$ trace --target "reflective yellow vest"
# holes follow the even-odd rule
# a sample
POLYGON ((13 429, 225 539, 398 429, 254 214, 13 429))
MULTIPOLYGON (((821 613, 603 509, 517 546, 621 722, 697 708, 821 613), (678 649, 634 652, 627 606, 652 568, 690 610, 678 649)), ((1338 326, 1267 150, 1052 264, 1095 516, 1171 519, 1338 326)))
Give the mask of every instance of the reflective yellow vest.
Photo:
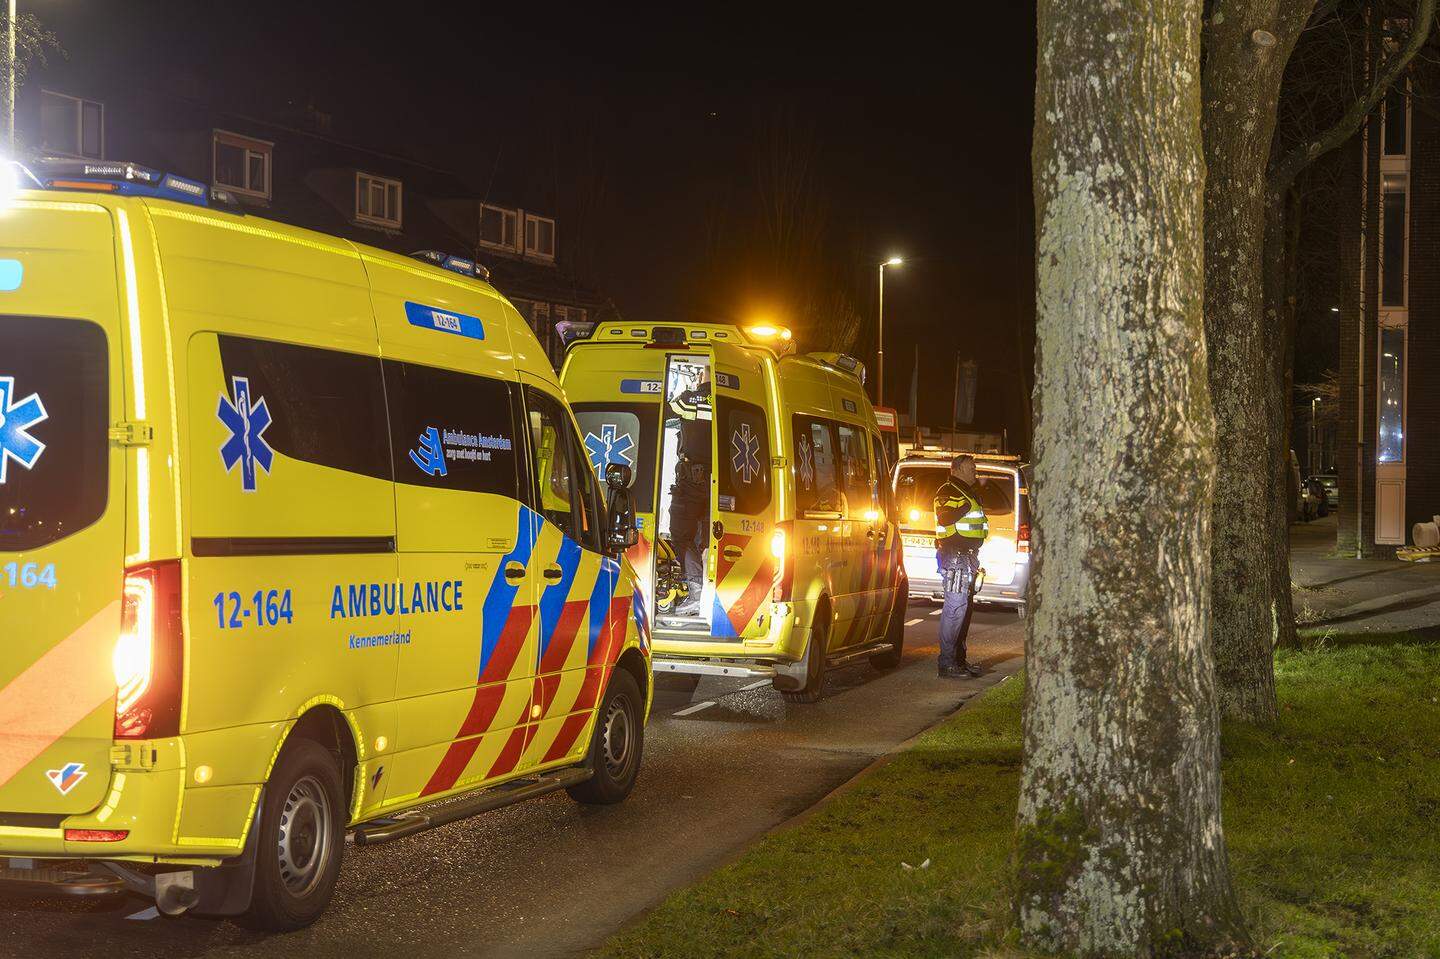
POLYGON ((934 509, 936 516, 936 542, 939 547, 953 536, 981 543, 988 535, 988 521, 979 500, 969 488, 952 477, 937 492, 934 502, 934 509))

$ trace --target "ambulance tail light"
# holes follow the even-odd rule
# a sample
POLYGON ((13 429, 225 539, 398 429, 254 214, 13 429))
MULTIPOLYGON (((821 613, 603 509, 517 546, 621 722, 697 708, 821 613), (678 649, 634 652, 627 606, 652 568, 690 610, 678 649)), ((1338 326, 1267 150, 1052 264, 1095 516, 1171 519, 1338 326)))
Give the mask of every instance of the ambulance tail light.
POLYGON ((1030 549, 1030 540, 1031 532, 1029 523, 1021 523, 1018 527, 1017 532, 1016 553, 1029 553, 1030 549))
POLYGON ((114 737, 118 739, 159 738, 178 735, 183 657, 183 633, 181 623, 181 578, 179 561, 170 561, 131 568, 125 575, 121 630, 113 651, 112 664, 117 691, 114 737))
POLYGON ((771 534, 770 547, 772 557, 778 562, 779 572, 772 594, 772 600, 779 602, 789 602, 792 593, 795 567, 792 538, 793 524, 788 521, 777 523, 771 534))
POLYGON ((117 842, 125 840, 129 834, 128 830, 73 829, 72 829, 66 828, 64 832, 64 837, 67 842, 117 842))

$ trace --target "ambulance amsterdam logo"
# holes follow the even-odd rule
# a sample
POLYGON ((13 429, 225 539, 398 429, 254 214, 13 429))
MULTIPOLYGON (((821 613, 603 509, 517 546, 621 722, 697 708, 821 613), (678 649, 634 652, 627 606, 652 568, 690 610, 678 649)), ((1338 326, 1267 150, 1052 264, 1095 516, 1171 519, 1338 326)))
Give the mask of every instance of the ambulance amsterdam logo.
POLYGON ((84 770, 84 763, 70 762, 58 769, 46 770, 46 776, 62 796, 66 795, 88 775, 84 770))
POLYGON ((273 464, 273 450, 263 436, 273 421, 264 398, 252 399, 247 377, 236 376, 232 378, 233 399, 221 393, 217 414, 221 422, 231 433, 219 450, 226 472, 232 472, 239 464, 243 491, 254 492, 257 488, 257 466, 268 474, 273 464))
POLYGON ((759 449, 759 439, 755 435, 749 423, 742 423, 739 429, 732 433, 732 470, 746 484, 751 483, 760 470, 758 455, 759 449))
POLYGON ((14 377, 0 375, 0 485, 6 482, 8 461, 13 460, 27 470, 33 469, 46 447, 28 431, 48 418, 41 399, 33 393, 22 400, 14 400, 14 377))
POLYGON ((612 463, 634 466, 633 450, 635 445, 632 437, 629 433, 619 434, 616 424, 602 424, 599 435, 588 432, 585 437, 585 445, 592 465, 603 480, 605 467, 612 463))
POLYGON ((443 446, 438 428, 431 426, 421 435, 418 442, 418 449, 409 450, 409 457, 422 471, 432 476, 447 476, 447 470, 443 446))

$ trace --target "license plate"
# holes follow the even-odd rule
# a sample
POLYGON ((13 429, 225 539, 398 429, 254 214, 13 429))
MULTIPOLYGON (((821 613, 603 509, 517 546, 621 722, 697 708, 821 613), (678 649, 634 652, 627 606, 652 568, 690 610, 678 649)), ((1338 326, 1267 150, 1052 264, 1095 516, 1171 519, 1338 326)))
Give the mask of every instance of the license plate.
POLYGON ((925 548, 934 548, 934 541, 933 537, 921 535, 903 535, 902 540, 905 546, 925 548))

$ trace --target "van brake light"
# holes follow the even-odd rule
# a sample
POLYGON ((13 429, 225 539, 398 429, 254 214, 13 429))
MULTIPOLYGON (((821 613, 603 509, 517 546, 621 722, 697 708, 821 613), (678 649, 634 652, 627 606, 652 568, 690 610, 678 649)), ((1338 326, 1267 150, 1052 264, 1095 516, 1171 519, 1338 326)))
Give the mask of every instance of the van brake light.
POLYGON ((112 653, 112 667, 117 690, 114 735, 117 739, 159 738, 178 734, 183 658, 180 595, 180 564, 176 560, 132 568, 125 573, 121 629, 112 653))
POLYGON ((1017 532, 1016 553, 1028 553, 1030 550, 1030 540, 1031 532, 1029 523, 1021 523, 1018 527, 1017 532))

